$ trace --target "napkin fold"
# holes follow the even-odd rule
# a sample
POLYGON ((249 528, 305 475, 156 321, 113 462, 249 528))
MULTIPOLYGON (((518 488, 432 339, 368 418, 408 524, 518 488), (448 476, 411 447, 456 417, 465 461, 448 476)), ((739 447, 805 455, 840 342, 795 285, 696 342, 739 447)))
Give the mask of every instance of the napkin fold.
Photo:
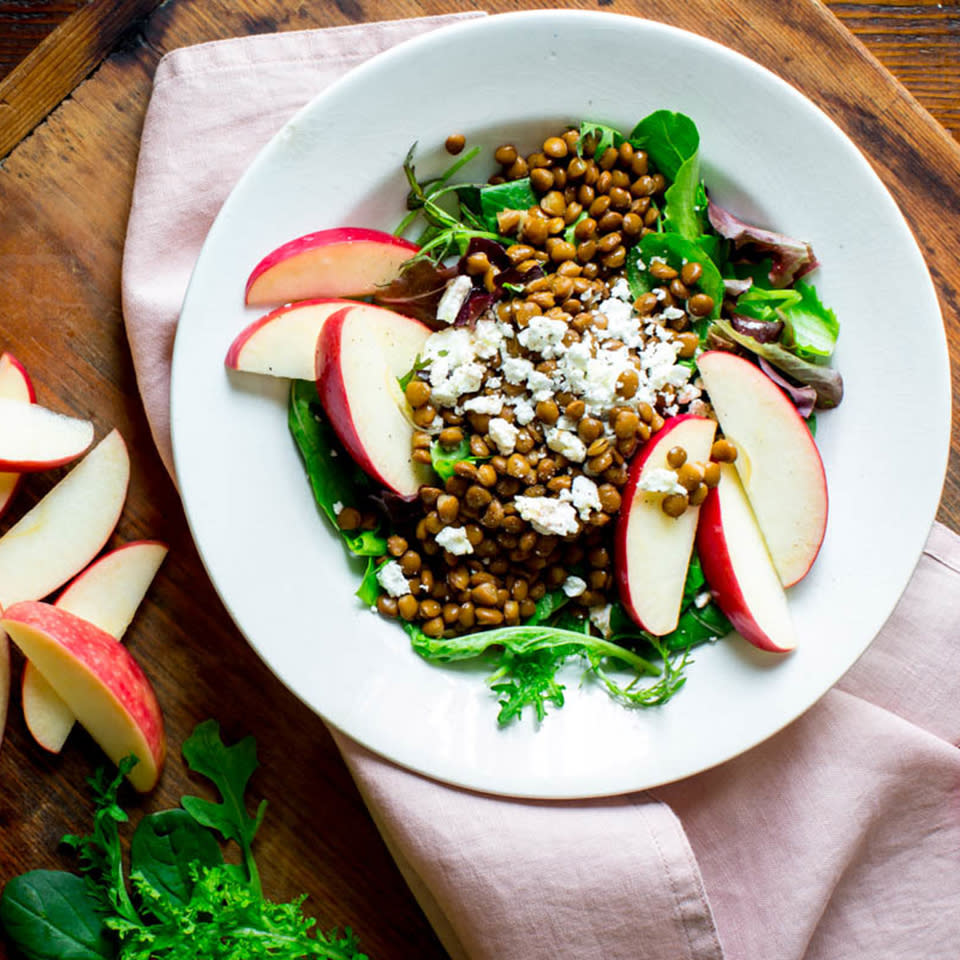
MULTIPOLYGON (((651 791, 582 802, 517 801, 466 791, 419 777, 366 750, 338 731, 332 731, 382 836, 449 954, 455 958, 689 960, 956 958, 960 941, 960 567, 960 538, 938 524, 933 529, 910 585, 878 639, 835 688, 791 726, 744 755, 698 776, 651 791)), ((398 42, 458 18, 438 17, 219 41, 173 51, 159 63, 143 133, 123 264, 123 312, 142 398, 158 449, 173 475, 169 433, 169 363, 180 305, 200 246, 228 191, 257 152, 291 115, 346 70, 398 42)))

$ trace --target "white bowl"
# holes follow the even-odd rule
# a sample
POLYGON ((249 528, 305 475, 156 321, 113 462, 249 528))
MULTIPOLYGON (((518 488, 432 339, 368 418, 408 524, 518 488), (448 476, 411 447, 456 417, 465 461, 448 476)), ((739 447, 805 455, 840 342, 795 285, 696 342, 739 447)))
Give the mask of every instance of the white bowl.
POLYGON ((861 654, 884 623, 910 577, 933 519, 945 473, 950 417, 947 349, 936 297, 918 248, 895 204, 862 155, 837 127, 797 91, 755 63, 710 41, 658 23, 601 13, 530 12, 472 20, 409 41, 353 71, 297 115, 258 157, 231 195, 207 238, 184 305, 173 362, 172 419, 177 474, 191 529, 214 585, 243 634, 283 683, 327 720, 379 754, 435 778, 488 792, 544 798, 581 797, 633 791, 688 776, 744 752, 789 723, 822 696, 861 654), (789 593, 801 643, 787 658, 761 654, 735 636, 695 652, 686 689, 662 708, 640 710, 621 707, 593 684, 580 687, 572 674, 564 709, 552 710, 539 730, 531 719, 498 730, 496 702, 476 668, 439 668, 416 657, 399 626, 376 617, 354 599, 359 573, 315 508, 301 464, 286 427, 287 382, 224 372, 224 353, 235 334, 258 314, 241 303, 245 278, 264 253, 295 236, 344 223, 392 229, 401 217, 406 192, 400 164, 412 141, 419 141, 419 172, 444 166, 443 141, 453 131, 492 148, 509 139, 532 151, 544 133, 586 118, 626 128, 660 107, 685 112, 699 124, 704 177, 715 198, 744 218, 810 241, 823 265, 811 278, 842 324, 835 364, 843 373, 847 395, 838 409, 820 417, 818 437, 828 476, 831 509, 827 537, 813 572, 789 593))

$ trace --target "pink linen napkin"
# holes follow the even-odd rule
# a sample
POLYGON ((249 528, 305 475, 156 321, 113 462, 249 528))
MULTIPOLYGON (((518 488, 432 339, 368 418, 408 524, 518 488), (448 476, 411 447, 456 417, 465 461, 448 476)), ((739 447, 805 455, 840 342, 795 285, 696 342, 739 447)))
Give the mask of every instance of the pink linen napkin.
MULTIPOLYGON (((446 949, 455 958, 690 960, 954 959, 960 951, 960 657, 960 539, 939 524, 932 532, 909 589, 877 640, 834 690, 795 723, 757 748, 718 768, 654 791, 583 802, 518 801, 472 793, 421 778, 365 750, 335 730, 334 735, 381 833, 446 949)), ((229 190, 254 155, 291 114, 347 69, 393 44, 448 21, 449 17, 228 40, 174 51, 159 64, 144 130, 123 266, 123 310, 143 401, 163 460, 172 471, 169 435, 169 365, 179 308, 198 249, 229 190)))

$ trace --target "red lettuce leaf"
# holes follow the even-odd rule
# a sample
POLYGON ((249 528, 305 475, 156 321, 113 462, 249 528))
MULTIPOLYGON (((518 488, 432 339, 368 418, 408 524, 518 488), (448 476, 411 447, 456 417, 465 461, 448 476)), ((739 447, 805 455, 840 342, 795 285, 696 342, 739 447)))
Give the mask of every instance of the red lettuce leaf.
POLYGON ((769 280, 774 287, 787 287, 819 265, 810 244, 761 228, 747 224, 709 199, 708 204, 708 217, 711 224, 720 236, 732 241, 736 250, 747 247, 763 256, 770 256, 772 261, 769 280))

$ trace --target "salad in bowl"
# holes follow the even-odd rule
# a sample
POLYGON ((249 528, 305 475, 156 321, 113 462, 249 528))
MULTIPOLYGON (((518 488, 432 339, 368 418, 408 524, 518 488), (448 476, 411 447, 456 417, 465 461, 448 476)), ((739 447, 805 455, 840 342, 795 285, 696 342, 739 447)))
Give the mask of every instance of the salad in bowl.
POLYGON ((818 413, 837 407, 844 393, 840 374, 831 364, 839 323, 809 280, 818 263, 809 243, 752 223, 713 201, 700 173, 698 126, 683 113, 658 109, 624 131, 589 119, 564 126, 542 139, 493 144, 491 174, 481 183, 457 176, 481 152, 456 133, 445 142, 451 163, 433 176, 420 176, 415 145, 404 160, 408 212, 392 234, 358 225, 330 226, 288 241, 265 256, 246 279, 245 303, 267 311, 235 336, 225 356, 229 368, 290 379, 289 423, 317 504, 351 555, 366 559, 357 601, 403 626, 417 655, 439 664, 485 658, 504 726, 529 710, 539 718, 565 701, 559 667, 575 660, 620 703, 644 707, 664 704, 683 687, 695 647, 736 633, 771 656, 787 655, 798 643, 787 597, 814 565, 828 524, 827 483, 815 439, 818 413))

